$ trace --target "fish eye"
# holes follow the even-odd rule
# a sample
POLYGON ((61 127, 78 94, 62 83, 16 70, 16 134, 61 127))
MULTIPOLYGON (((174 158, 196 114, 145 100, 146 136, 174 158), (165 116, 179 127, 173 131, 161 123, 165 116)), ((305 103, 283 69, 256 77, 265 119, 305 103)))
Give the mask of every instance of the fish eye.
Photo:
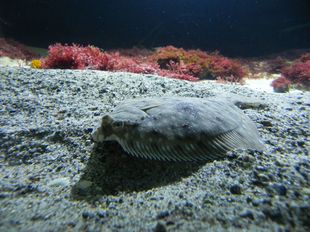
POLYGON ((113 120, 109 115, 105 115, 102 119, 103 124, 106 125, 111 124, 113 120))
POLYGON ((124 123, 122 122, 113 122, 112 125, 114 127, 123 127, 124 123))

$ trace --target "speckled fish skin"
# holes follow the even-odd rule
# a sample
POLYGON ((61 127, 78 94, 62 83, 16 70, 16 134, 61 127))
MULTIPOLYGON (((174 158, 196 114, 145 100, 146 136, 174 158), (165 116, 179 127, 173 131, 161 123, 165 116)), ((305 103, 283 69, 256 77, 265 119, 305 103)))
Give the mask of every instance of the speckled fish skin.
POLYGON ((95 142, 101 142, 110 140, 118 142, 127 153, 133 156, 141 158, 172 161, 180 161, 213 160, 223 158, 229 150, 241 148, 242 149, 248 149, 263 150, 264 147, 259 138, 258 132, 254 123, 238 108, 233 104, 223 100, 194 98, 186 97, 155 97, 125 101, 118 106, 109 114, 105 115, 102 119, 101 127, 92 135, 95 142))

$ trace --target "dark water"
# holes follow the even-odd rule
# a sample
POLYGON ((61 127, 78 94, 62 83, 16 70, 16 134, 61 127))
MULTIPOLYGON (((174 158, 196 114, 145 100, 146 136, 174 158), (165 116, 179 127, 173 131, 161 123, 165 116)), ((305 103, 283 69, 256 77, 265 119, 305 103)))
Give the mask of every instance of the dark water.
POLYGON ((155 47, 167 45, 188 48, 199 48, 205 50, 220 50, 224 55, 235 56, 249 56, 260 55, 292 49, 310 47, 310 0, 112 0, 26 0, 12 0, 6 1, 0 0, 0 30, 1 36, 9 37, 33 46, 47 47, 49 44, 57 42, 68 43, 92 44, 104 48, 126 48, 135 46, 148 47, 155 47))

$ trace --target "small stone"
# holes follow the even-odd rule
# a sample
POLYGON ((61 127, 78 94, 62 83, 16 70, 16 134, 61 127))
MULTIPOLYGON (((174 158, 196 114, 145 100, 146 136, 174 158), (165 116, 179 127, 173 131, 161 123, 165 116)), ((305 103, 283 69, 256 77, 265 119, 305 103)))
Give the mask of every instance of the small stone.
POLYGON ((264 166, 256 166, 256 170, 259 171, 265 171, 263 172, 268 171, 268 168, 264 166))
POLYGON ((107 212, 104 210, 99 210, 101 211, 97 211, 97 215, 101 218, 103 218, 107 216, 107 212))
POLYGON ((260 122, 263 126, 267 127, 271 127, 272 126, 272 122, 270 121, 265 120, 260 122))
POLYGON ((43 191, 40 186, 34 184, 30 184, 26 185, 18 184, 16 188, 15 192, 18 192, 18 194, 22 195, 35 192, 43 192, 43 191))
POLYGON ((252 211, 250 210, 245 210, 239 214, 240 217, 245 218, 249 218, 253 220, 254 220, 254 216, 252 211))
POLYGON ((256 199, 252 201, 252 205, 254 206, 265 205, 271 205, 271 200, 267 199, 256 199))
POLYGON ((68 222, 67 225, 69 228, 74 228, 76 225, 76 223, 74 222, 68 222))
POLYGON ((156 218, 158 219, 162 219, 168 216, 169 216, 169 212, 167 211, 162 211, 159 213, 158 214, 156 218))
POLYGON ((194 206, 193 203, 192 203, 188 201, 186 201, 184 206, 186 207, 190 207, 190 208, 194 206))
POLYGON ((85 131, 83 132, 88 133, 92 133, 93 129, 94 128, 87 128, 83 130, 85 131))
POLYGON ((286 165, 284 163, 278 160, 277 159, 274 163, 275 165, 280 167, 284 167, 286 165))
POLYGON ((83 213, 82 211, 82 216, 84 219, 88 219, 96 217, 95 216, 95 214, 93 212, 85 211, 83 213))
POLYGON ((251 197, 247 197, 246 200, 248 204, 254 201, 253 200, 251 197))
POLYGON ((170 220, 166 222, 167 227, 168 226, 176 224, 174 223, 176 222, 170 220))
POLYGON ((58 179, 51 180, 48 184, 49 186, 54 187, 65 187, 69 185, 70 184, 70 180, 67 178, 56 178, 58 179))
POLYGON ((0 199, 3 199, 11 196, 9 193, 0 193, 0 199))
POLYGON ((241 186, 237 184, 235 184, 230 187, 230 192, 233 194, 241 194, 242 190, 241 186))
POLYGON ((302 194, 305 195, 310 195, 310 188, 303 188, 301 191, 302 194))
POLYGON ((228 152, 227 154, 227 158, 233 160, 237 158, 238 157, 236 153, 232 152, 228 152))
POLYGON ((268 219, 269 218, 273 221, 280 223, 284 223, 285 219, 283 215, 283 213, 282 213, 280 208, 276 208, 266 207, 262 209, 262 211, 265 215, 268 219))
POLYGON ((270 180, 270 179, 267 175, 259 173, 255 173, 257 174, 254 174, 257 180, 264 182, 266 182, 270 180))
POLYGON ((272 184, 268 186, 267 189, 268 191, 277 195, 284 196, 285 196, 287 192, 287 188, 283 185, 279 184, 272 184))
POLYGON ((297 141, 297 145, 300 147, 303 147, 305 144, 305 142, 303 141, 297 141))

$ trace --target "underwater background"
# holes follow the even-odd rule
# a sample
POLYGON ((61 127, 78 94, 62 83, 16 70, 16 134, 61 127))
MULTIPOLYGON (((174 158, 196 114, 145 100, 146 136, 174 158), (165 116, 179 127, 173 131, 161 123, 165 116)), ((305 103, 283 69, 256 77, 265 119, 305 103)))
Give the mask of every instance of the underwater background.
POLYGON ((121 0, 117 1, 95 0, 1 0, 0 5, 0 231, 54 231, 131 232, 268 231, 310 231, 310 62, 310 0, 121 0), (107 138, 120 138, 116 141, 106 141, 107 138), (171 162, 185 159, 190 162, 171 162), (203 159, 199 163, 189 161, 203 159))
POLYGON ((85 45, 91 44, 105 49, 118 48, 130 48, 134 46, 149 48, 171 45, 188 49, 193 48, 210 51, 218 50, 223 54, 229 56, 255 56, 268 54, 290 49, 310 48, 310 0, 215 0, 201 1, 181 0, 175 1, 159 0, 155 1, 147 0, 129 0, 107 1, 90 0, 86 1, 74 0, 32 0, 24 1, 12 0, 0 2, 0 36, 11 38, 31 46, 44 47, 57 42, 64 43, 75 43, 85 45))

